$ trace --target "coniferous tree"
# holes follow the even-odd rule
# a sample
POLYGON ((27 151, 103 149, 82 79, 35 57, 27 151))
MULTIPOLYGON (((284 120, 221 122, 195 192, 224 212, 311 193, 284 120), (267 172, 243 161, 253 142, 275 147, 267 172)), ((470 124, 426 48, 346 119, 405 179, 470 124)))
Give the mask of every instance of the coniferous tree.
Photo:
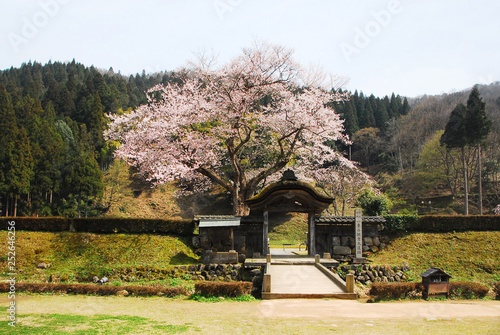
POLYGON ((411 108, 410 107, 407 98, 405 97, 403 101, 403 104, 400 111, 400 115, 407 115, 409 112, 411 108))
POLYGON ((462 158, 464 178, 464 185, 465 201, 464 208, 465 215, 469 215, 468 204, 468 186, 467 169, 465 157, 465 146, 468 144, 466 136, 466 129, 465 120, 467 109, 464 105, 459 103, 452 112, 440 141, 442 145, 446 145, 447 148, 461 148, 462 152, 462 158))
POLYGON ((12 187, 10 177, 13 173, 12 171, 13 167, 12 163, 14 159, 15 140, 17 136, 18 129, 13 106, 9 95, 4 85, 0 83, 0 134, 3 134, 0 137, 0 194, 5 205, 5 216, 9 216, 10 214, 9 202, 12 191, 12 187))
POLYGON ((345 121, 344 125, 346 133, 350 136, 351 136, 359 130, 358 119, 356 114, 354 101, 351 98, 350 100, 346 102, 344 108, 343 112, 343 116, 345 121))
POLYGON ((31 149, 28 137, 24 127, 20 127, 15 140, 15 147, 13 151, 13 160, 11 161, 12 167, 8 176, 11 187, 11 193, 14 200, 14 207, 13 216, 17 217, 17 210, 18 200, 21 195, 30 193, 30 182, 33 177, 33 161, 31 153, 31 149))
POLYGON ((376 127, 384 131, 387 125, 387 122, 389 119, 387 111, 385 105, 384 100, 379 100, 379 101, 375 110, 374 111, 374 116, 376 124, 376 127))
POLYGON ((479 168, 478 166, 479 210, 481 216, 483 211, 482 206, 482 182, 481 145, 489 135, 492 123, 487 117, 485 109, 485 105, 480 96, 479 90, 477 85, 475 85, 472 90, 467 101, 467 111, 465 117, 467 139, 468 145, 477 145, 478 151, 478 160, 479 168))

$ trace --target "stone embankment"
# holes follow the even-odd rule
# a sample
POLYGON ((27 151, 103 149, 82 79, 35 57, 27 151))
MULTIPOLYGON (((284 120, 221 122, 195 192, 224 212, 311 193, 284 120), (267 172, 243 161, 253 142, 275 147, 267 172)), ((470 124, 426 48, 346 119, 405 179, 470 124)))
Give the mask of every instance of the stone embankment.
POLYGON ((358 283, 369 286, 374 282, 402 282, 407 281, 408 278, 405 272, 412 270, 406 263, 401 266, 381 265, 367 265, 369 264, 359 265, 352 264, 350 265, 341 265, 336 271, 345 281, 345 274, 353 274, 355 278, 356 283, 358 283))

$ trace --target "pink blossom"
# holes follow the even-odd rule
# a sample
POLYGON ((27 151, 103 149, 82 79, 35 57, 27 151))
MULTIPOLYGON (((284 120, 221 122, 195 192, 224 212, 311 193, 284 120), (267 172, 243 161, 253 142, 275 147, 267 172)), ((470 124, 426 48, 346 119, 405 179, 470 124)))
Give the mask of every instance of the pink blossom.
POLYGON ((130 113, 119 116, 110 116, 112 122, 106 134, 106 138, 122 143, 116 152, 116 156, 137 167, 146 178, 156 184, 176 180, 205 186, 209 180, 222 186, 233 196, 234 212, 245 213, 244 200, 251 196, 258 186, 289 165, 310 178, 318 175, 312 174, 327 162, 338 161, 347 168, 357 170, 355 166, 326 143, 340 140, 348 143, 348 138, 343 133, 343 121, 327 103, 345 99, 347 95, 313 86, 304 86, 301 78, 302 68, 292 60, 292 52, 280 46, 262 44, 250 49, 245 49, 242 55, 217 69, 208 69, 202 66, 190 70, 182 85, 158 85, 148 90, 148 104, 139 107, 130 113), (159 100, 155 100, 155 92, 161 96, 159 100))

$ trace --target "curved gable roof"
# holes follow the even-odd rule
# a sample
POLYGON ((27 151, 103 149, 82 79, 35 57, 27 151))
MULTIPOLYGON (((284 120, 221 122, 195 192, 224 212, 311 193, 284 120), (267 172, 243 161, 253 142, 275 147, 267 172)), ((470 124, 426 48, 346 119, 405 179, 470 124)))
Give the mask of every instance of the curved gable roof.
POLYGON ((310 184, 297 180, 294 176, 290 178, 290 169, 284 173, 284 178, 278 182, 269 185, 258 194, 246 201, 247 205, 253 210, 283 211, 296 212, 309 212, 313 211, 319 213, 325 209, 333 202, 332 198, 322 195, 310 184))

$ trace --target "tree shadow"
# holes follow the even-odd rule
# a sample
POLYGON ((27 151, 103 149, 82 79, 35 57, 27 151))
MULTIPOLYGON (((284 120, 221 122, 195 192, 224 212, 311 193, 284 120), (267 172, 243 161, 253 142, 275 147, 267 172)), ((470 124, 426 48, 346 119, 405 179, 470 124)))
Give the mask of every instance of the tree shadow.
POLYGON ((180 209, 182 218, 191 219, 197 215, 231 215, 233 214, 231 202, 231 197, 227 194, 212 190, 205 192, 180 196, 176 198, 177 205, 180 209))

